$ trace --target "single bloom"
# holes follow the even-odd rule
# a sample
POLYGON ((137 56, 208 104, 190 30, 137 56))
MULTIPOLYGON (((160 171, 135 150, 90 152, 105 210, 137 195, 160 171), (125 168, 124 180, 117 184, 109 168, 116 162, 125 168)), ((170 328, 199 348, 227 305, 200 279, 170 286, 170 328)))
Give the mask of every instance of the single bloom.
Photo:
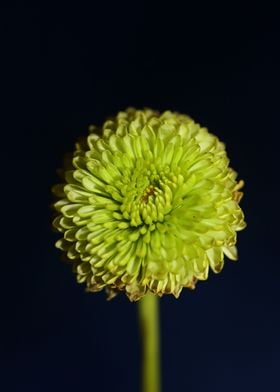
POLYGON ((106 288, 109 298, 123 290, 131 301, 139 300, 148 290, 158 295, 171 294, 178 297, 183 287, 194 288, 198 280, 207 280, 209 267, 216 273, 222 271, 225 255, 232 260, 237 260, 236 232, 245 228, 244 215, 239 205, 242 195, 243 181, 236 181, 237 173, 230 167, 224 144, 188 116, 168 111, 161 113, 150 109, 140 110, 130 108, 105 121, 102 127, 90 126, 88 137, 77 143, 74 153, 69 157, 62 172, 63 183, 53 187, 57 200, 55 204, 56 216, 52 225, 64 236, 55 243, 72 263, 79 283, 85 282, 88 291, 99 291, 106 288))

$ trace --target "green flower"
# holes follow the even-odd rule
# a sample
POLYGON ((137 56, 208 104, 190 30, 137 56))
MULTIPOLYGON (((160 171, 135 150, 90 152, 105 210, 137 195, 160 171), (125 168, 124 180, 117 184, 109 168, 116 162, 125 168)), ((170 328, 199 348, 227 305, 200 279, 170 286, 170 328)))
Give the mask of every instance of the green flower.
POLYGON ((209 267, 217 274, 223 268, 224 254, 231 260, 237 260, 236 232, 245 228, 243 213, 239 206, 243 181, 236 182, 237 173, 230 168, 224 145, 217 138, 187 116, 167 111, 161 114, 149 109, 141 111, 130 108, 107 120, 101 128, 91 127, 89 136, 76 145, 76 149, 63 173, 64 183, 54 187, 54 192, 59 199, 54 205, 57 213, 53 223, 55 228, 63 234, 63 238, 57 241, 56 246, 64 251, 72 263, 79 283, 85 282, 89 291, 98 291, 106 287, 110 298, 120 291, 124 291, 131 301, 138 300, 148 291, 161 295, 171 293, 177 298, 183 287, 194 288, 197 281, 207 279, 209 267))

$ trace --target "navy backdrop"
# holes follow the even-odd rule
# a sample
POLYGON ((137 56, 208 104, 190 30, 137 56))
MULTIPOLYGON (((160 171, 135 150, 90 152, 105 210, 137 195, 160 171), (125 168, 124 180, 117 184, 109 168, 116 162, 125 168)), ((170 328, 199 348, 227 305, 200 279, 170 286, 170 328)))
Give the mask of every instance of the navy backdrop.
POLYGON ((131 3, 128 8, 106 3, 90 8, 5 8, 1 14, 1 36, 3 97, 1 165, 2 178, 1 307, 1 367, 0 390, 5 391, 120 391, 125 392, 138 391, 140 344, 137 326, 137 307, 121 295, 107 303, 104 293, 88 294, 77 284, 68 266, 60 262, 60 255, 53 245, 55 238, 50 225, 51 186, 57 181, 56 168, 60 166, 64 152, 71 150, 76 138, 86 133, 89 123, 101 123, 105 118, 128 106, 142 108, 146 106, 161 110, 169 109, 188 113, 226 143, 232 165, 246 182, 245 195, 242 204, 249 227, 238 236, 239 259, 238 263, 226 262, 223 272, 198 285, 195 291, 183 290, 179 300, 166 296, 161 301, 163 391, 211 391, 216 392, 279 391, 280 347, 279 242, 279 170, 279 34, 275 10, 238 8, 227 4, 225 8, 197 6, 169 7, 131 3))

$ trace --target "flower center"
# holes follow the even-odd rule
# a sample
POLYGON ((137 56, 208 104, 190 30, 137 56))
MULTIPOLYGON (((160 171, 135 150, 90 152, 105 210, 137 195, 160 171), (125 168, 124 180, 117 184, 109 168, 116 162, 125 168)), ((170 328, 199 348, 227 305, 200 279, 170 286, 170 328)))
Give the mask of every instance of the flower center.
POLYGON ((152 185, 150 185, 150 186, 146 188, 143 195, 142 194, 141 202, 147 204, 148 201, 150 196, 156 195, 155 194, 155 192, 156 188, 152 185))
POLYGON ((130 177, 125 187, 123 203, 121 209, 124 219, 129 220, 132 227, 136 227, 142 225, 152 225, 157 222, 164 222, 164 216, 171 211, 172 205, 173 193, 177 184, 173 181, 176 177, 170 172, 169 167, 157 168, 153 165, 148 165, 148 167, 137 168, 130 177))

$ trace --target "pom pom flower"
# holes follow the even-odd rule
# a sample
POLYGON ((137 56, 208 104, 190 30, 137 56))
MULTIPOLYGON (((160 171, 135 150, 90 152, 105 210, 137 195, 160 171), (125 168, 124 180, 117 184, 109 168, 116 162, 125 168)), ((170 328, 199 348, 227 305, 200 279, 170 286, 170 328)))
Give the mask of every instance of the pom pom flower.
POLYGON ((243 181, 236 182, 237 173, 230 168, 224 144, 188 116, 168 111, 161 114, 148 108, 142 111, 130 108, 107 120, 101 128, 92 126, 87 138, 76 144, 76 149, 63 171, 64 183, 53 187, 58 200, 54 205, 57 212, 53 225, 64 236, 55 243, 73 264, 78 282, 85 282, 88 290, 94 292, 106 288, 110 298, 120 291, 125 291, 130 300, 139 300, 148 290, 160 296, 167 293, 178 297, 183 287, 194 288, 197 281, 208 279, 209 266, 216 274, 223 268, 224 255, 233 260, 237 260, 236 232, 245 228, 243 213, 239 205, 242 195, 243 181))

